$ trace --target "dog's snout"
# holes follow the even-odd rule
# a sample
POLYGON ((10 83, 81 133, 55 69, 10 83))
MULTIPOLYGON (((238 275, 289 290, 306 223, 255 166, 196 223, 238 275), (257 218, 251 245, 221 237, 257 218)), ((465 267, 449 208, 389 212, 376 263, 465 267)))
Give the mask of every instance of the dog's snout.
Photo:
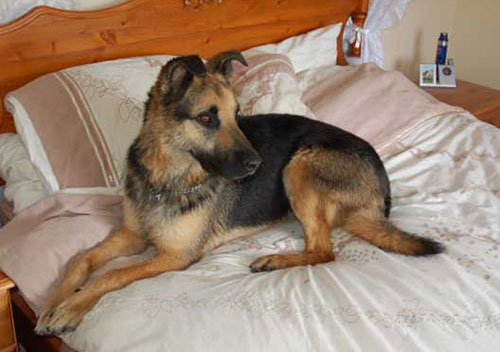
POLYGON ((243 163, 245 168, 249 173, 253 173, 257 170, 260 165, 262 161, 259 157, 247 157, 249 158, 245 159, 243 163))

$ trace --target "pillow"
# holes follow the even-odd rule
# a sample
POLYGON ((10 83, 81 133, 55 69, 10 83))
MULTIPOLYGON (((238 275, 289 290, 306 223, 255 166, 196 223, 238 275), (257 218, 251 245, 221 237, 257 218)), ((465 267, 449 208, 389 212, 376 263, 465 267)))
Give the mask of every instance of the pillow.
POLYGON ((248 66, 244 66, 237 62, 233 63, 234 71, 231 84, 238 98, 241 110, 244 115, 250 115, 268 113, 281 113, 296 114, 313 117, 311 110, 302 102, 297 80, 291 62, 287 56, 274 54, 264 54, 251 57, 247 59, 248 66))
POLYGON ((311 110, 316 118, 321 121, 338 127, 355 134, 371 143, 378 153, 383 156, 394 151, 396 138, 426 119, 458 110, 440 102, 419 88, 398 71, 384 71, 374 63, 366 63, 354 67, 344 66, 323 67, 298 74, 299 87, 302 91, 302 100, 311 110))
POLYGON ((19 137, 12 133, 0 134, 0 177, 6 181, 4 192, 5 197, 8 201, 13 203, 15 215, 25 208, 45 197, 48 193, 40 181, 30 160, 27 152, 19 137))
POLYGON ((129 146, 137 135, 142 123, 143 103, 161 68, 172 56, 164 55, 123 59, 73 67, 54 73, 43 76, 8 94, 6 98, 7 109, 12 113, 17 131, 27 149, 31 159, 42 181, 50 192, 56 192, 65 188, 88 187, 119 187, 125 168, 125 158, 129 146))
POLYGON ((342 22, 313 30, 304 34, 288 38, 276 44, 268 44, 252 48, 244 52, 246 58, 262 54, 281 54, 289 57, 296 73, 306 70, 326 66, 336 65, 337 59, 337 37, 339 36, 342 26, 342 22))

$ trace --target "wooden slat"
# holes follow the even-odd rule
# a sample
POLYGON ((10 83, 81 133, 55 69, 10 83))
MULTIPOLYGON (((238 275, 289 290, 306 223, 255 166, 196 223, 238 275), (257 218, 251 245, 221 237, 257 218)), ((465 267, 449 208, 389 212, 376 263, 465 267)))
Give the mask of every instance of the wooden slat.
POLYGON ((13 288, 15 285, 4 273, 0 271, 0 352, 7 351, 16 351, 17 349, 16 337, 14 328, 13 324, 12 311, 10 299, 9 289, 13 288))
POLYGON ((13 283, 10 279, 11 278, 8 278, 6 274, 1 271, 0 272, 0 291, 4 291, 9 289, 15 287, 14 281, 13 283))
POLYGON ((36 317, 34 313, 24 300, 18 291, 14 289, 11 293, 11 297, 13 305, 13 310, 18 340, 28 351, 47 352, 61 351, 63 346, 65 346, 65 350, 69 351, 70 350, 62 341, 62 340, 56 337, 48 337, 46 336, 42 337, 35 335, 34 330, 36 323, 36 317))

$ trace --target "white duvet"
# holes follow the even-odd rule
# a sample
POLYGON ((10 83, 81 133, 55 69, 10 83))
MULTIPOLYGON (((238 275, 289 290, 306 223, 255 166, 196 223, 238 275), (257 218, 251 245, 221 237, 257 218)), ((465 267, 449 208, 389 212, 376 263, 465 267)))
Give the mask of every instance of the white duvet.
POLYGON ((218 249, 185 271, 169 273, 135 283, 120 291, 107 294, 86 318, 76 332, 64 336, 64 340, 76 349, 86 351, 478 351, 497 351, 500 344, 500 161, 500 130, 478 121, 467 112, 427 120, 396 140, 397 152, 386 156, 384 161, 392 183, 393 197, 392 221, 405 230, 437 239, 446 245, 446 254, 425 258, 413 258, 384 252, 341 231, 333 231, 332 236, 337 254, 336 262, 312 267, 300 267, 268 273, 254 274, 249 272, 248 265, 258 256, 303 247, 302 231, 297 223, 287 223, 246 240, 229 244, 218 249))
MULTIPOLYGON (((333 231, 332 238, 337 259, 333 263, 254 274, 249 271, 249 264, 262 255, 303 248, 302 230, 296 222, 287 223, 246 239, 221 246, 185 271, 165 273, 157 277, 136 282, 121 290, 105 295, 86 317, 76 331, 61 336, 67 344, 79 351, 213 351, 217 352, 256 351, 498 351, 500 341, 500 130, 477 119, 461 109, 441 104, 395 72, 384 72, 372 65, 364 65, 357 68, 331 68, 300 76, 298 86, 285 61, 275 60, 263 65, 261 75, 256 67, 235 83, 249 81, 242 88, 252 100, 239 102, 250 114, 276 91, 275 85, 287 87, 277 111, 293 106, 293 111, 313 112, 317 118, 354 132, 372 143, 382 156, 391 181, 393 200, 391 220, 404 230, 435 239, 445 244, 447 251, 435 257, 417 258, 387 253, 342 231, 333 231), (297 106, 299 88, 308 106, 297 106)), ((72 254, 90 247, 104 238, 112 227, 120 223, 121 204, 118 196, 86 196, 66 193, 53 196, 24 211, 0 231, 0 266, 16 283, 26 300, 35 311, 44 300, 49 287, 64 271, 64 267, 72 254)), ((101 270, 143 259, 145 255, 119 259, 101 270)))

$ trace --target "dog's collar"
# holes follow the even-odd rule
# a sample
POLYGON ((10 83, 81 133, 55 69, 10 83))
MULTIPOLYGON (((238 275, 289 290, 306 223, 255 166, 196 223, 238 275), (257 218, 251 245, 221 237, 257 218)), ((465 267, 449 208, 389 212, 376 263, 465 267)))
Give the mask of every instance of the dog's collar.
POLYGON ((151 191, 150 196, 150 200, 155 201, 153 202, 158 202, 162 200, 165 194, 170 193, 170 194, 183 195, 193 193, 197 191, 201 188, 202 184, 203 183, 201 183, 194 186, 189 187, 183 190, 163 191, 157 191, 155 190, 151 191))

